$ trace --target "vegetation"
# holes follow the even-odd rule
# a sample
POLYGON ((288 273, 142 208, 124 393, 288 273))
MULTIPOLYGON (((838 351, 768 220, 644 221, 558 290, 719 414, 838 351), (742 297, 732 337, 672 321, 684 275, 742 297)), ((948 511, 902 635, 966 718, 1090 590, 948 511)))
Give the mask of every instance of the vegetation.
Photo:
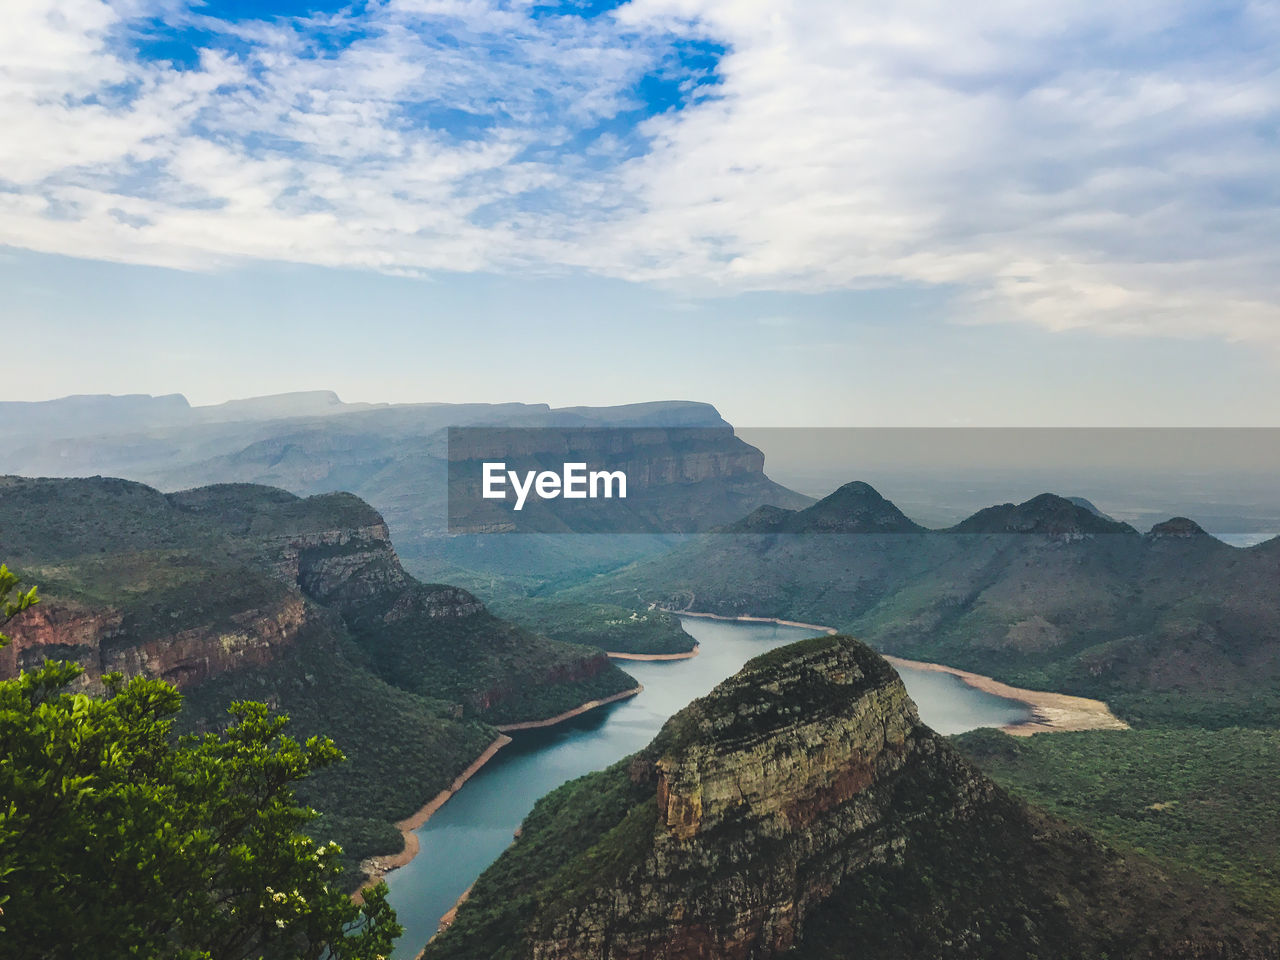
POLYGON ((351 643, 320 635, 265 666, 222 675, 188 690, 177 726, 186 731, 216 729, 224 723, 226 703, 241 699, 269 699, 275 709, 291 717, 291 727, 300 736, 328 735, 346 757, 346 762, 317 771, 296 787, 299 797, 325 815, 305 828, 314 838, 336 840, 341 846, 342 883, 347 890, 355 889, 364 878, 358 866, 366 857, 399 853, 404 839, 392 824, 412 814, 451 782, 498 734, 479 721, 454 719, 452 704, 431 700, 390 685, 360 665, 358 650, 351 643))
POLYGON ((360 907, 352 903, 339 883, 338 846, 317 843, 301 831, 316 814, 296 801, 292 785, 343 759, 333 742, 313 736, 301 744, 285 734, 286 718, 270 716, 265 704, 240 701, 231 708, 232 723, 224 732, 172 739, 171 732, 183 699, 172 686, 156 680, 108 675, 102 699, 65 690, 83 671, 73 664, 48 660, 41 668, 0 683, 0 797, 0 936, 11 959, 165 957, 193 960, 344 958, 373 960, 388 953, 400 930, 382 887, 371 890, 360 907))
POLYGON ((695 641, 684 630, 678 617, 655 609, 635 609, 612 604, 567 602, 525 597, 514 599, 509 597, 491 604, 496 613, 533 631, 560 641, 597 647, 610 652, 646 654, 685 653, 695 648, 695 641))
MULTIPOLYGON (((945 957, 954 960, 1049 960, 1271 956, 1269 949, 1256 946, 1258 923, 1240 915, 1229 900, 1211 889, 1165 873, 1141 857, 1118 855, 1087 835, 998 796, 980 818, 940 819, 928 816, 901 819, 903 853, 850 873, 808 920, 802 942, 786 955, 787 960, 898 960, 903 957, 945 957)), ((953 801, 940 795, 937 784, 909 780, 898 787, 919 805, 953 801)))
POLYGON ((376 674, 418 694, 462 704, 465 714, 494 724, 548 718, 576 707, 587 701, 636 687, 635 681, 610 661, 577 645, 554 642, 484 611, 466 617, 442 618, 432 623, 430 633, 413 620, 377 624, 367 630, 357 621, 352 628, 376 674))
POLYGON ((348 494, 329 494, 303 499, 278 489, 231 483, 165 495, 144 485, 111 479, 35 480, 0 477, 0 525, 16 569, 39 581, 52 613, 101 618, 110 629, 78 633, 96 646, 35 647, 17 651, 19 666, 51 654, 85 663, 94 684, 98 670, 145 660, 153 671, 174 670, 186 700, 174 729, 197 733, 225 727, 227 704, 242 699, 261 701, 290 716, 300 736, 331 736, 349 762, 318 771, 298 785, 299 796, 329 816, 322 823, 342 846, 343 882, 353 889, 360 882, 359 862, 367 856, 399 852, 403 840, 391 824, 412 814, 445 787, 497 737, 491 724, 542 719, 635 686, 633 679, 589 649, 546 639, 481 610, 455 616, 451 603, 475 610, 474 599, 451 588, 420 583, 405 574, 373 508, 348 494), (201 676, 202 643, 214 659, 250 633, 245 666, 201 676), (275 632, 283 619, 297 632, 284 637, 275 632), (279 576, 306 566, 295 584, 279 576), (297 543, 309 544, 300 558, 297 543))
POLYGON ((974 731, 953 741, 998 782, 1029 801, 1090 830, 1106 840, 1195 873, 1270 915, 1280 915, 1280 823, 1275 816, 1280 770, 1280 731, 1247 729, 1209 730, 1088 731, 1018 739, 993 730, 974 731))
POLYGON ((652 835, 657 809, 647 791, 628 778, 629 758, 610 767, 566 783, 538 801, 522 825, 520 839, 480 876, 452 926, 429 946, 426 955, 429 959, 486 957, 490 960, 516 960, 524 956, 524 936, 529 925, 556 905, 570 903, 586 889, 604 880, 611 869, 634 862, 636 852, 652 835))
POLYGON ((1053 496, 984 511, 950 531, 874 532, 905 526, 900 512, 873 492, 853 484, 805 511, 768 511, 733 534, 700 536, 677 549, 565 590, 554 599, 633 606, 653 603, 727 615, 751 614, 827 624, 899 656, 945 663, 1020 685, 1103 699, 1134 726, 1275 726, 1280 715, 1280 662, 1267 651, 1280 640, 1280 608, 1273 602, 1280 569, 1280 538, 1246 549, 1232 548, 1185 521, 1164 525, 1165 534, 1145 535, 1099 518, 1083 507, 1053 496), (869 517, 869 531, 841 536, 839 522, 859 523, 869 517))
MULTIPOLYGON (((33 586, 25 591, 17 589, 22 580, 5 565, 0 563, 0 628, 20 613, 39 602, 37 587, 33 586)), ((6 646, 11 639, 0 632, 0 648, 6 646)))

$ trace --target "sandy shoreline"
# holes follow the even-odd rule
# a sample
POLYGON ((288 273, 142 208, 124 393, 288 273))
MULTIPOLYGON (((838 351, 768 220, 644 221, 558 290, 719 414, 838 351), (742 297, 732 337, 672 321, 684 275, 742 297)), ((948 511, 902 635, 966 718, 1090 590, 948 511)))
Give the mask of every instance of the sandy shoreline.
POLYGON ((831 635, 837 634, 837 630, 829 626, 786 620, 778 618, 743 615, 737 616, 726 616, 700 612, 682 611, 665 608, 658 608, 663 611, 675 615, 734 622, 757 623, 765 623, 809 629, 813 629, 831 635))
MULTIPOLYGON (((1130 729, 1128 724, 1114 715, 1103 701, 1051 692, 1018 688, 986 676, 944 665, 901 658, 882 654, 894 667, 903 666, 925 671, 946 673, 955 676, 971 687, 1007 699, 1023 703, 1031 708, 1032 716, 1028 720, 1000 727, 1004 732, 1020 736, 1029 736, 1039 732, 1130 729)), ((833 635, 839 631, 829 626, 784 620, 777 618, 745 616, 729 617, 707 613, 661 609, 676 615, 738 622, 767 623, 813 629, 833 635)))
POLYGON ((359 903, 362 890, 375 884, 389 872, 412 861, 419 851, 420 844, 415 831, 422 826, 473 776, 502 748, 513 741, 506 733, 549 727, 605 705, 635 696, 644 690, 642 684, 634 688, 602 699, 592 700, 556 716, 542 720, 495 726, 500 735, 446 788, 410 817, 395 823, 404 840, 404 847, 399 853, 368 858, 360 865, 367 878, 351 897, 359 903))
POLYGON ((997 696, 1027 704, 1032 710, 1033 716, 1028 720, 1002 727, 1005 732, 1021 736, 1029 736, 1039 732, 1097 730, 1118 730, 1129 729, 1128 724, 1114 715, 1103 701, 1052 692, 1029 690, 1012 686, 985 676, 943 665, 883 655, 894 667, 903 666, 924 671, 945 673, 959 678, 969 686, 997 696))
POLYGON ((636 687, 602 699, 592 700, 570 710, 550 718, 542 720, 499 725, 494 728, 503 733, 550 727, 599 707, 638 695, 644 688, 642 684, 636 687))
POLYGON ((641 654, 606 651, 606 656, 612 659, 628 661, 670 661, 690 659, 698 655, 698 647, 696 646, 692 651, 670 654, 641 654))
MULTIPOLYGON (((368 858, 361 865, 366 875, 366 881, 362 884, 361 889, 374 885, 393 869, 406 865, 416 856, 419 850, 419 842, 415 831, 424 824, 473 776, 502 748, 512 742, 512 738, 501 733, 468 767, 453 780, 449 787, 441 791, 428 803, 411 816, 394 824, 404 837, 404 847, 398 854, 368 858)), ((356 891, 352 898, 359 901, 360 891, 356 891)))
POLYGON ((454 921, 458 911, 461 906, 469 897, 474 887, 474 884, 466 889, 459 897, 452 908, 445 913, 441 918, 439 922, 437 933, 441 932, 449 927, 454 921))

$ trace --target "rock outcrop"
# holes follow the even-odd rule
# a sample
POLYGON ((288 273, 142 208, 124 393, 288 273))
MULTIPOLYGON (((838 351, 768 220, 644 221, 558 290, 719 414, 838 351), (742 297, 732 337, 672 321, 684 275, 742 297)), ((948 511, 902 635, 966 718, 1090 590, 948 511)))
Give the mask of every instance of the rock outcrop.
POLYGON ((222 484, 166 495, 137 483, 105 478, 58 480, 1 478, 0 529, 5 532, 4 559, 42 589, 44 601, 10 627, 14 642, 0 654, 0 678, 54 657, 75 660, 85 668, 80 684, 99 691, 103 673, 159 677, 186 691, 232 671, 267 667, 289 654, 301 636, 354 639, 386 682, 455 704, 460 712, 495 713, 500 722, 535 720, 635 685, 595 649, 545 641, 491 615, 474 595, 452 585, 420 583, 403 569, 381 514, 350 494, 325 494, 303 499, 278 489, 248 484, 222 484))
MULTIPOLYGON (((629 778, 649 793, 656 819, 643 856, 612 884, 607 883, 558 916, 538 918, 530 938, 530 955, 537 960, 600 957, 634 960, 741 959, 779 955, 798 943, 809 915, 850 871, 902 855, 902 814, 892 808, 893 786, 907 767, 936 764, 951 757, 922 726, 899 678, 887 663, 862 645, 843 637, 817 639, 760 659, 673 718, 652 745, 629 765, 629 778)), ((991 789, 972 774, 955 784, 967 796, 949 815, 959 815, 991 789)))
POLYGON ((805 640, 753 660, 741 672, 672 718, 649 747, 613 768, 566 785, 539 803, 508 852, 478 881, 452 923, 426 950, 426 960, 761 960, 768 958, 1047 957, 1268 957, 1273 944, 1240 917, 1222 913, 1206 940, 1196 910, 1217 902, 1209 894, 1198 900, 1147 868, 1116 856, 1088 836, 1047 820, 1009 797, 922 723, 898 676, 882 658, 847 636, 805 640))

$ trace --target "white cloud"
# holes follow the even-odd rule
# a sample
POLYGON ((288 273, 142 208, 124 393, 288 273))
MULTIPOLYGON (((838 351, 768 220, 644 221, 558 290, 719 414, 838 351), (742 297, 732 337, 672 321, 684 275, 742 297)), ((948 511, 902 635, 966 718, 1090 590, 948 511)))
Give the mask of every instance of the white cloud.
POLYGON ((231 25, 195 17, 190 24, 216 34, 193 71, 139 59, 126 41, 154 6, 78 0, 14 0, 6 11, 16 25, 0 42, 0 243, 82 256, 205 269, 249 257, 403 271, 575 268, 705 292, 769 289, 806 291, 909 283, 955 286, 957 318, 1128 333, 1280 341, 1280 196, 1275 185, 1280 117, 1280 18, 1271 2, 1231 9, 1204 2, 1000 2, 959 6, 921 0, 881 6, 837 0, 633 0, 610 17, 537 17, 523 0, 387 0, 358 15, 231 25), (665 60, 681 37, 723 44, 715 93, 644 121, 636 131, 596 126, 635 108, 634 83, 665 60), (320 52, 320 36, 353 34, 336 54, 320 52), (473 134, 460 139, 449 132, 466 114, 473 134))

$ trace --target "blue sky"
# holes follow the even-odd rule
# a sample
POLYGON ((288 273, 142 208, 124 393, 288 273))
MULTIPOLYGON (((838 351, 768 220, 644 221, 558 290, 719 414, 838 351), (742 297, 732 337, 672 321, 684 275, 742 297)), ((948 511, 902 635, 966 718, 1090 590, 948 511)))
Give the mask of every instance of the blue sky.
POLYGON ((511 400, 600 403, 678 396, 710 400, 740 424, 1273 423, 1280 408, 1280 153, 1280 4, 1185 2, 854 3, 847 0, 643 0, 549 4, 479 0, 370 0, 352 5, 285 0, 10 0, 0 57, 0 301, 8 330, 39 346, 0 381, 0 399, 41 399, 73 392, 184 392, 198 403, 291 389, 330 388, 356 400, 511 400))

